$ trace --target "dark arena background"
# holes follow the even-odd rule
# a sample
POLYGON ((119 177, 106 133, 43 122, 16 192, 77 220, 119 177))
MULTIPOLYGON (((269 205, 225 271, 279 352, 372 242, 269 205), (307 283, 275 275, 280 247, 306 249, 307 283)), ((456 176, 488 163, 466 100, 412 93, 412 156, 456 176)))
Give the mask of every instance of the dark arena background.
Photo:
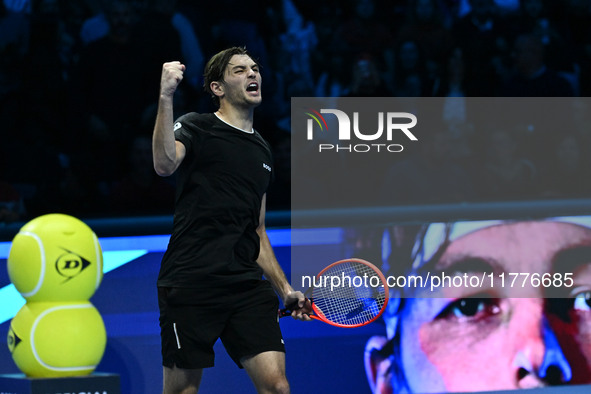
MULTIPOLYGON (((346 256, 359 256, 379 264, 386 274, 403 274, 411 264, 412 241, 425 225, 461 221, 542 221, 564 216, 585 224, 591 214, 591 26, 591 2, 582 0, 255 0, 246 3, 222 0, 208 2, 152 0, 5 0, 0 3, 0 338, 6 338, 11 320, 25 302, 11 284, 5 267, 12 239, 26 222, 45 214, 62 213, 81 219, 97 233, 104 253, 104 279, 91 301, 103 318, 108 336, 105 354, 96 371, 119 374, 123 394, 157 394, 163 389, 156 279, 171 232, 176 180, 157 176, 152 165, 151 138, 156 112, 162 63, 180 59, 188 67, 175 95, 175 117, 188 112, 213 112, 212 99, 202 91, 204 61, 227 46, 245 46, 261 66, 263 102, 255 111, 255 128, 272 146, 274 179, 267 193, 267 230, 279 262, 295 287, 299 278, 293 255, 311 256, 328 264, 346 256), (294 184, 310 187, 310 201, 292 201, 292 155, 303 151, 292 146, 292 101, 294 97, 342 98, 397 97, 408 100, 439 97, 444 104, 442 119, 418 119, 418 143, 390 156, 383 166, 365 176, 361 195, 389 193, 372 206, 355 206, 353 195, 339 194, 330 184, 306 178, 294 184), (471 122, 470 98, 568 98, 568 121, 550 125, 522 124, 499 127, 471 122), (334 205, 317 204, 329 192, 334 205), (385 234, 399 234, 387 242, 385 234), (419 134, 426 123, 429 131, 419 134)), ((384 318, 362 328, 340 329, 317 321, 306 323, 281 319, 287 352, 287 372, 293 393, 371 393, 364 357, 370 337, 392 335, 384 318)), ((544 384, 559 386, 533 389, 541 394, 590 392, 591 366, 591 324, 578 317, 580 336, 570 340, 557 336, 569 366, 544 384)), ((215 367, 205 371, 200 393, 255 393, 247 375, 236 367, 218 341, 215 367)), ((569 294, 572 309, 590 319, 591 283, 577 283, 577 293, 569 294)), ((466 376, 462 391, 483 392, 475 367, 459 363, 454 373, 466 376)), ((19 374, 7 346, 0 345, 0 376, 19 374)), ((433 319, 451 316, 460 309, 453 305, 433 319)), ((371 354, 396 363, 396 352, 371 354)), ((416 371, 407 368, 405 384, 411 385, 416 371)), ((555 109, 543 106, 532 110, 548 115, 555 109)), ((306 157, 297 156, 295 164, 308 163, 306 157)), ((454 369, 429 359, 442 370, 454 369)), ((518 370, 518 377, 537 368, 518 370)), ((498 108, 484 108, 488 115, 498 108)))

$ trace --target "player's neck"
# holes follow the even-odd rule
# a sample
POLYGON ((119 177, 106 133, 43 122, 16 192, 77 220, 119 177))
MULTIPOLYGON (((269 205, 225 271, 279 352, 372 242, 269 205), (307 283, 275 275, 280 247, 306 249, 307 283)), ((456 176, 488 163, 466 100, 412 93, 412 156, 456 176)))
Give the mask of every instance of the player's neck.
POLYGON ((253 127, 254 108, 246 109, 239 109, 231 106, 225 105, 221 105, 216 114, 220 119, 229 124, 239 129, 247 131, 251 131, 253 127))

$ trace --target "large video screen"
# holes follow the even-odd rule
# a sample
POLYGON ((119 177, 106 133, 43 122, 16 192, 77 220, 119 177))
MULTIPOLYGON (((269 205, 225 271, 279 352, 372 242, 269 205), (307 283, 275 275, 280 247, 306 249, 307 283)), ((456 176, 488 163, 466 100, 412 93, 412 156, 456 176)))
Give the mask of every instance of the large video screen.
MULTIPOLYGON (((502 392, 537 387, 541 392, 589 392, 591 380, 591 216, 541 217, 534 218, 495 220, 408 221, 401 223, 353 225, 333 229, 332 237, 340 240, 331 249, 310 245, 292 246, 292 283, 304 285, 312 266, 326 265, 342 259, 361 258, 380 267, 389 289, 389 302, 381 318, 382 332, 367 337, 362 358, 370 391, 376 393, 502 392), (559 391, 552 391, 549 386, 560 386, 559 391), (303 261, 303 269, 298 269, 298 261, 303 261)), ((294 239, 305 239, 315 232, 317 236, 328 229, 302 229, 291 234, 294 239)), ((345 286, 345 274, 318 281, 318 285, 345 286)))

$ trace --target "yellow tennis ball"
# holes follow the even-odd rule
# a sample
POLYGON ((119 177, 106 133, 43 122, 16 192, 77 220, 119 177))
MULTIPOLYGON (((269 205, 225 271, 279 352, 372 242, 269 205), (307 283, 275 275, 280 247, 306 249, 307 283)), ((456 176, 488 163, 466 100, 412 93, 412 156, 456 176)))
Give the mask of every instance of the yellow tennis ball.
POLYGON ((11 321, 7 340, 9 349, 18 368, 29 377, 63 377, 87 375, 93 371, 102 358, 106 345, 106 333, 103 321, 98 310, 88 301, 72 303, 34 302, 25 304, 11 321))
POLYGON ((25 224, 13 239, 7 262, 8 273, 11 281, 27 301, 80 301, 89 300, 99 286, 103 276, 103 262, 102 251, 97 237, 90 227, 77 218, 62 214, 48 214, 36 218, 25 224))

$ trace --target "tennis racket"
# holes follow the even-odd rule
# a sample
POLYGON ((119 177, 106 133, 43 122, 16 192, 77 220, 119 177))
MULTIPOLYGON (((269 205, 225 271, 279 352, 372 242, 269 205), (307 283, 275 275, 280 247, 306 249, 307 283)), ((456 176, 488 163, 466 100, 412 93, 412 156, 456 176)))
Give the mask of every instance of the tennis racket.
MULTIPOLYGON (((356 258, 349 258, 332 263, 321 271, 314 277, 312 285, 305 294, 311 303, 313 313, 310 317, 338 327, 350 328, 364 326, 378 319, 386 308, 389 297, 389 292, 385 277, 376 266, 364 260, 356 258)), ((293 310, 297 305, 297 300, 279 311, 279 317, 290 316, 293 310)))

